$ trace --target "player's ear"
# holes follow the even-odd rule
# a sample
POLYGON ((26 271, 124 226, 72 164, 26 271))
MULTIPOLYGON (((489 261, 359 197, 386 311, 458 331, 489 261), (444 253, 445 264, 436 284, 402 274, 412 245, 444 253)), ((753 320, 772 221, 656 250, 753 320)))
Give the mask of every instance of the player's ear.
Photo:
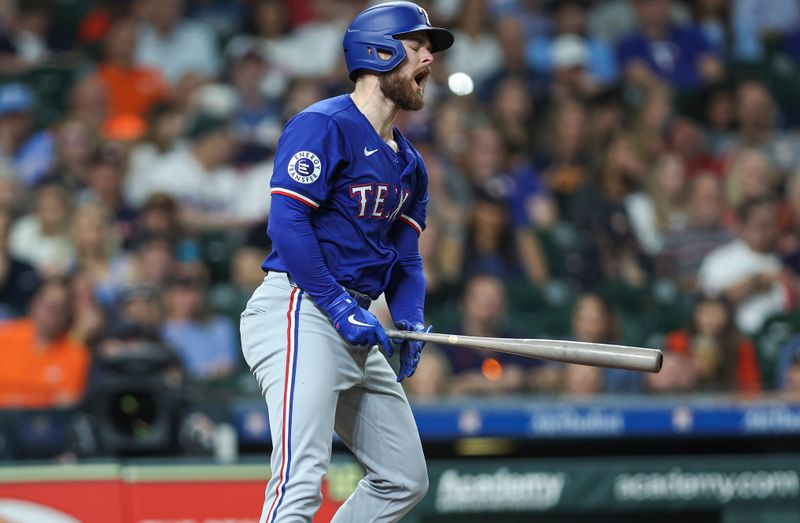
POLYGON ((377 54, 380 59, 387 62, 392 59, 392 55, 391 51, 388 51, 384 49, 374 49, 371 47, 367 47, 367 54, 372 54, 373 52, 377 54))

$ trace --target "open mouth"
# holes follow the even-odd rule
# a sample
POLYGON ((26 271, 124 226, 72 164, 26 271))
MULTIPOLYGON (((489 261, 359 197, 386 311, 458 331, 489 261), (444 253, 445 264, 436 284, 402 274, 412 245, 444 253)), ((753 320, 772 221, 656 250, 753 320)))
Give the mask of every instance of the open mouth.
POLYGON ((430 69, 425 69, 417 74, 414 78, 414 80, 420 90, 424 90, 427 79, 430 73, 430 69))

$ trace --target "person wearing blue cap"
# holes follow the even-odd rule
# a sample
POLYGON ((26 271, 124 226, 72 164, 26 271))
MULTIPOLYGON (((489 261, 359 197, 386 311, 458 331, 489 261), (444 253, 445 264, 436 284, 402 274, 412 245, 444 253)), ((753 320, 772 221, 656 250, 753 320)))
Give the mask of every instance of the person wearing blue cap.
POLYGON ((0 84, 0 161, 4 161, 12 166, 23 185, 30 188, 45 175, 52 166, 54 154, 54 145, 52 136, 46 131, 34 131, 36 100, 33 91, 26 85, 19 83, 0 84))

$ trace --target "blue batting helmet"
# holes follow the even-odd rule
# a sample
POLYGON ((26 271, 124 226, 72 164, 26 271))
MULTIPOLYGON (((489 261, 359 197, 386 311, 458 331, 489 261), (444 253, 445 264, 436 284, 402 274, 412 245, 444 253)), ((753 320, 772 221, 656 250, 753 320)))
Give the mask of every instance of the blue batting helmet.
POLYGON ((402 43, 395 38, 417 31, 425 31, 430 39, 432 53, 448 49, 454 42, 453 34, 446 29, 431 26, 427 13, 423 8, 414 3, 406 1, 393 1, 371 7, 361 12, 348 27, 343 40, 345 58, 350 78, 354 80, 354 72, 361 70, 368 70, 382 73, 391 71, 407 57, 402 43), (391 54, 387 61, 378 56, 378 50, 391 54))

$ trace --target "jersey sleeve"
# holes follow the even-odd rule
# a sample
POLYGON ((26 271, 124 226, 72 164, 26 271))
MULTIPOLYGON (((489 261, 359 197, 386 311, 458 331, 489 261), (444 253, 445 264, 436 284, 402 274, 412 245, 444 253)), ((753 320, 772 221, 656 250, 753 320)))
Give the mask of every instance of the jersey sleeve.
POLYGON ((426 211, 428 200, 428 173, 421 158, 418 156, 418 181, 414 191, 413 199, 409 205, 398 219, 410 226, 416 231, 419 236, 425 228, 426 224, 426 211))
POLYGON ((318 208, 327 198, 333 182, 333 176, 340 164, 346 162, 343 136, 335 122, 327 115, 309 112, 298 114, 287 123, 279 140, 275 160, 270 192, 272 196, 280 195, 292 198, 314 208, 318 208))

